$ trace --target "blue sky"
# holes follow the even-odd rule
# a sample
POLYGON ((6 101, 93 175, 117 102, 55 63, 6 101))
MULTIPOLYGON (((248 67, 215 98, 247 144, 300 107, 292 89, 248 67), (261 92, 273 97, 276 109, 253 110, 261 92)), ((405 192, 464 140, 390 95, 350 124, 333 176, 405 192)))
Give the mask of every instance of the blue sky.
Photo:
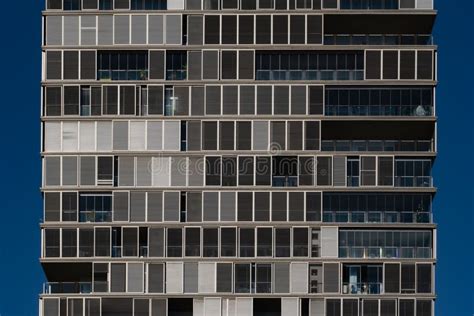
MULTIPOLYGON (((0 166, 3 180, 0 184, 2 199, 0 227, 0 316, 29 316, 37 314, 37 296, 41 289, 43 278, 41 268, 38 262, 40 245, 39 236, 39 225, 41 217, 40 174, 40 136, 39 115, 41 59, 41 18, 42 0, 32 1, 2 1, 3 14, 0 24, 3 45, 0 54, 2 62, 2 76, 0 88, 5 115, 0 130, 3 151, 0 166)), ((474 134, 473 124, 474 90, 472 85, 474 40, 473 32, 474 0, 437 0, 436 5, 439 12, 435 30, 435 40, 439 47, 439 60, 437 100, 439 155, 435 164, 435 181, 439 189, 435 202, 435 219, 439 224, 437 245, 439 258, 436 283, 438 297, 436 309, 438 316, 474 315, 474 292, 472 288, 474 281, 474 233, 474 187, 472 183, 474 174, 472 167, 474 146, 473 138, 474 134)))

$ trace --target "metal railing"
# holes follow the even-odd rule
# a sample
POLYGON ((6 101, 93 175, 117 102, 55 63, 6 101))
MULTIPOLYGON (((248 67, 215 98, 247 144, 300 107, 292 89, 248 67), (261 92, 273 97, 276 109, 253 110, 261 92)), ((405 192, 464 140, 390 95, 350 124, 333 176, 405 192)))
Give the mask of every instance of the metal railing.
POLYGON ((321 143, 321 151, 352 151, 365 152, 369 151, 384 152, 428 152, 432 151, 432 140, 323 140, 321 143))
POLYGON ((405 34, 401 35, 373 34, 330 34, 324 36, 324 44, 327 45, 394 45, 398 46, 403 45, 433 45, 433 38, 431 35, 405 34))
POLYGON ((395 176, 395 187, 431 187, 433 186, 432 177, 430 176, 395 176))
POLYGON ((273 80, 277 81, 282 80, 314 80, 318 81, 331 80, 338 80, 342 81, 351 80, 364 80, 364 70, 260 70, 256 69, 256 80, 273 80))
POLYGON ((325 115, 328 116, 398 116, 421 117, 433 116, 433 106, 427 105, 325 105, 325 115))
POLYGON ((343 285, 343 294, 380 294, 382 293, 383 285, 381 282, 357 282, 359 283, 351 282, 344 282, 343 285))
POLYGON ((352 212, 348 211, 346 212, 323 212, 323 222, 355 223, 432 223, 432 213, 428 212, 372 212, 354 211, 352 212))
POLYGON ((136 70, 101 70, 99 69, 97 74, 98 80, 114 80, 112 81, 119 80, 148 80, 148 69, 136 70))
POLYGON ((87 294, 92 293, 92 282, 46 282, 43 286, 43 294, 58 294, 62 293, 81 294, 87 294))
POLYGON ((414 258, 425 259, 432 259, 432 249, 428 247, 365 247, 339 247, 339 258, 363 258, 367 259, 374 258, 393 258, 410 259, 414 258))

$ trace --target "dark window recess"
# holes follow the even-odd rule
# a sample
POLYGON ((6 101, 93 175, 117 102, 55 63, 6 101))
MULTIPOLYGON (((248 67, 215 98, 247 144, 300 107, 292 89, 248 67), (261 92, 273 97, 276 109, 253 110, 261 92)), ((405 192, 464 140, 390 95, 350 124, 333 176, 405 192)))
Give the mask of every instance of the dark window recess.
POLYGON ((310 44, 322 44, 322 16, 320 15, 308 15, 307 18, 307 43, 310 44))
POLYGON ((293 44, 305 44, 305 16, 301 15, 291 15, 290 18, 290 43, 293 44))
POLYGON ((303 157, 299 157, 299 185, 302 186, 310 186, 314 185, 314 157, 305 157, 301 156, 303 157))
POLYGON ((383 79, 387 80, 388 79, 398 79, 398 51, 384 51, 383 54, 383 79))
POLYGON ((243 258, 244 257, 254 257, 255 255, 255 232, 254 228, 242 228, 240 229, 239 230, 239 256, 243 258))
POLYGON ((50 10, 58 10, 62 9, 62 0, 48 0, 47 3, 47 9, 50 10))
POLYGON ((133 86, 120 86, 120 114, 125 115, 134 115, 135 113, 135 87, 133 86))
POLYGON ((97 53, 98 65, 98 71, 97 78, 100 80, 148 80, 148 51, 100 51, 97 53))
POLYGON ((256 44, 270 44, 271 42, 271 16, 269 15, 256 15, 256 44))
POLYGON ((202 125, 202 134, 203 146, 203 150, 217 150, 217 122, 203 122, 202 125))
POLYGON ((415 79, 415 51, 400 51, 400 79, 404 80, 409 79, 415 79))
POLYGON ((221 157, 206 157, 206 185, 212 185, 217 186, 221 185, 221 157))
POLYGON ((64 115, 79 115, 80 91, 78 90, 81 88, 78 86, 65 86, 64 89, 64 115))
POLYGON ((256 5, 257 1, 253 0, 241 0, 241 9, 244 10, 254 10, 256 9, 256 5))
POLYGON ((218 242, 218 232, 219 232, 217 228, 203 228, 203 257, 218 257, 218 249, 219 251, 218 242))
POLYGON ((81 0, 64 0, 63 3, 63 10, 67 11, 72 10, 81 10, 81 0))
POLYGON ((222 44, 236 44, 237 40, 237 16, 235 15, 223 15, 222 18, 222 44))
POLYGON ((237 211, 238 212, 237 219, 239 221, 252 221, 253 219, 253 197, 252 192, 238 192, 237 201, 237 206, 238 204, 237 211))
POLYGON ((235 157, 222 157, 222 186, 236 186, 237 170, 237 158, 235 157))
POLYGON ((45 113, 43 113, 47 116, 60 116, 61 114, 62 94, 61 87, 45 87, 45 113))
POLYGON ((366 79, 381 79, 381 52, 379 51, 367 51, 366 54, 366 79))
POLYGON ((432 278, 432 265, 430 264, 417 264, 417 293, 431 293, 432 291, 432 286, 431 282, 432 278))
POLYGON ((279 187, 292 187, 297 186, 298 178, 298 161, 297 157, 287 156, 276 156, 272 158, 272 186, 279 187))
POLYGON ((256 185, 270 186, 271 182, 271 170, 272 172, 271 163, 271 157, 256 157, 255 167, 256 181, 256 185))
POLYGON ((252 157, 248 157, 240 156, 239 159, 239 186, 246 185, 253 185, 254 183, 254 158, 252 157))
POLYGON ((305 124, 305 150, 319 150, 320 148, 320 122, 316 121, 306 121, 305 124))
POLYGON ((180 228, 168 228, 167 233, 167 257, 182 257, 182 229, 180 228))
POLYGON ((216 15, 206 15, 205 18, 205 44, 219 44, 220 42, 220 16, 216 15))
POLYGON ((224 85, 222 88, 222 104, 223 104, 222 108, 222 112, 224 115, 227 114, 231 114, 236 115, 238 112, 238 86, 234 85, 224 85))
POLYGON ((225 227, 221 228, 221 240, 220 238, 221 246, 221 256, 224 257, 235 257, 236 255, 236 228, 223 228, 225 227))
POLYGON ((237 142, 237 150, 251 150, 251 144, 252 126, 251 128, 252 123, 250 122, 245 122, 239 121, 241 122, 237 122, 236 130, 237 142))
POLYGON ((192 316, 193 314, 193 299, 191 298, 169 298, 167 302, 168 308, 168 316, 192 316))
POLYGON ((270 193, 268 192, 255 192, 255 203, 254 220, 257 221, 269 221, 270 219, 270 193))
POLYGON ((166 51, 166 80, 186 80, 187 76, 187 51, 166 51))
POLYGON ((79 52, 77 51, 64 51, 63 54, 63 75, 64 79, 79 79, 79 52))
POLYGON ((239 15, 239 44, 253 44, 254 42, 254 16, 252 15, 239 15))
POLYGON ((332 161, 331 157, 317 157, 317 185, 331 185, 332 181, 332 161))
POLYGON ((323 113, 324 105, 324 87, 322 86, 310 86, 309 89, 309 114, 320 115, 324 114, 323 113))
POLYGON ((131 0, 131 10, 166 10, 167 8, 167 0, 131 0))
POLYGON ((275 231, 275 256, 278 257, 290 257, 290 251, 291 247, 290 244, 290 240, 291 236, 289 228, 281 228, 283 229, 276 228, 275 231))
POLYGON ((287 44, 288 42, 288 16, 286 15, 274 15, 273 18, 273 44, 287 44))
POLYGON ((433 52, 431 51, 418 51, 417 54, 417 79, 422 80, 433 80, 433 52))
POLYGON ((165 66, 164 62, 165 58, 165 52, 163 51, 150 51, 150 58, 149 56, 150 63, 149 67, 150 71, 149 76, 150 79, 164 79, 165 77, 165 66))
POLYGON ((317 222, 321 221, 321 211, 322 203, 321 193, 319 192, 310 192, 306 193, 306 219, 307 223, 312 221, 317 222))
POLYGON ((296 257, 307 257, 308 255, 308 229, 306 228, 294 228, 293 231, 293 256, 296 257))
POLYGON ((222 68, 222 79, 237 79, 237 51, 229 51, 223 50, 222 53, 222 58, 221 62, 222 68))

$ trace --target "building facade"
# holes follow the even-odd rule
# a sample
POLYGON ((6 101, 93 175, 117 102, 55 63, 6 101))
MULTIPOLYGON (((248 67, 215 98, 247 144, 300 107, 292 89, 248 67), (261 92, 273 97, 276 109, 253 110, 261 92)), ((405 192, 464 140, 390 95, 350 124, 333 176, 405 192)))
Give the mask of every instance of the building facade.
POLYGON ((434 316, 434 271, 436 260, 436 226, 433 221, 432 201, 436 191, 430 174, 436 154, 436 49, 431 36, 436 14, 431 0, 47 0, 43 15, 42 148, 44 219, 41 225, 42 248, 40 260, 47 280, 39 300, 39 315, 47 316, 434 316))

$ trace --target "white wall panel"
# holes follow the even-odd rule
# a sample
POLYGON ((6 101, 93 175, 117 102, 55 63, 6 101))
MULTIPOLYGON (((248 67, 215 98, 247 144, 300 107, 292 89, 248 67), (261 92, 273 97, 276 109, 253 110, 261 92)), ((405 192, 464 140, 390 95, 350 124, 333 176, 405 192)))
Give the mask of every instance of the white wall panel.
POLYGON ((62 148, 64 152, 73 152, 78 151, 78 122, 63 122, 63 129, 62 133, 63 137, 63 146, 62 148))
POLYGON ((147 124, 147 150, 162 150, 163 138, 163 122, 161 121, 148 121, 147 124))
POLYGON ((95 138, 96 140, 95 131, 95 122, 86 122, 82 121, 84 122, 80 122, 80 137, 79 135, 80 141, 80 151, 85 152, 90 152, 95 151, 95 138))
POLYGON ((158 187, 166 187, 170 186, 170 158, 168 157, 153 157, 152 162, 152 166, 153 170, 152 172, 153 182, 153 186, 158 187))
POLYGON ((180 122, 178 121, 165 121, 164 124, 164 135, 163 150, 168 151, 179 151, 180 149, 180 122))
POLYGON ((129 146, 130 150, 140 151, 144 151, 145 149, 145 136, 146 122, 144 121, 131 121, 130 124, 130 144, 129 146))
POLYGON ((291 284, 290 293, 303 294, 308 293, 308 263, 291 263, 290 268, 290 286, 291 284))
POLYGON ((183 262, 168 262, 166 265, 166 293, 176 294, 183 293, 183 262))
POLYGON ((98 123, 97 121, 97 150, 100 151, 111 151, 112 149, 112 122, 103 122, 99 121, 98 123))
POLYGON ((167 3, 167 9, 170 10, 183 10, 184 8, 184 0, 168 0, 167 3))
POLYGON ((252 316, 253 314, 253 299, 251 298, 236 298, 236 302, 235 311, 236 309, 235 315, 238 316, 252 316))
POLYGON ((321 227, 321 257, 324 258, 337 258, 338 256, 338 228, 336 227, 321 227))
POLYGON ((198 280, 198 289, 199 293, 216 293, 216 263, 199 263, 198 280))
POLYGON ((44 125, 44 151, 47 152, 57 152, 61 151, 61 123, 59 122, 45 122, 44 125))
POLYGON ((206 316, 204 313, 204 300, 202 299, 194 299, 193 302, 193 316, 206 316))
POLYGON ((221 299, 219 298, 205 298, 204 301, 204 315, 207 316, 221 316, 221 299))
POLYGON ((295 316, 299 315, 299 299, 297 298, 281 298, 281 315, 295 315, 295 316))

